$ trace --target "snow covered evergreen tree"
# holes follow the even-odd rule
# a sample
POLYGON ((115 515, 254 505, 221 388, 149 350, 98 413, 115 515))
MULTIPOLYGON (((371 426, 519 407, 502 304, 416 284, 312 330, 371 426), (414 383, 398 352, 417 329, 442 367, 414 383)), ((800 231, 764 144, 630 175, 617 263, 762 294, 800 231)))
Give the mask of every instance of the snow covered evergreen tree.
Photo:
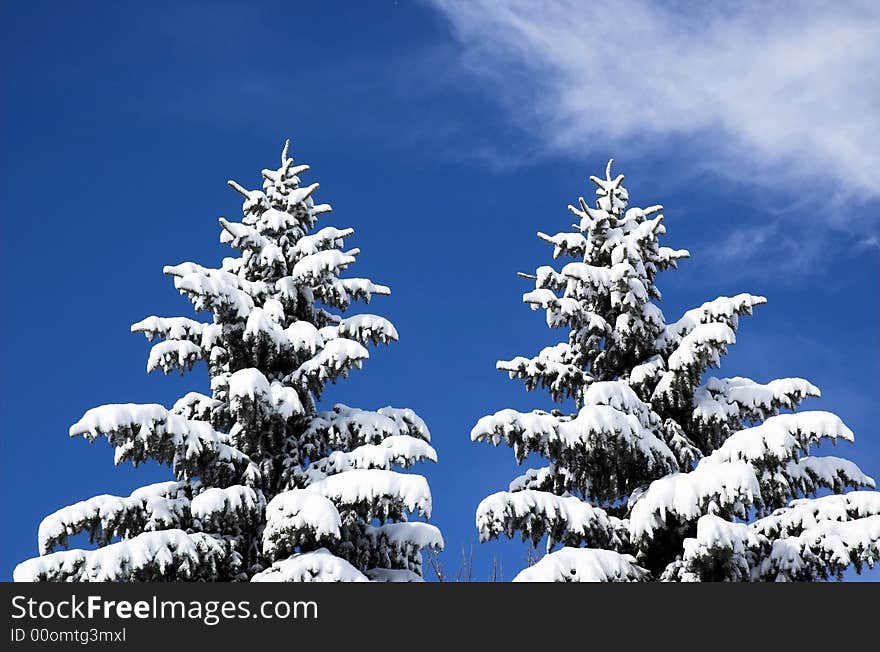
POLYGON ((610 161, 604 178, 591 177, 598 197, 594 209, 583 199, 569 209, 578 221, 571 231, 537 237, 553 246, 553 256, 575 259, 557 271, 548 265, 523 276, 536 282, 522 300, 534 310, 545 310, 548 327, 568 330, 568 339, 533 356, 501 361, 496 366, 531 389, 544 388, 556 402, 574 401, 575 413, 503 410, 479 420, 471 434, 471 440, 511 446, 519 464, 531 456, 544 456, 548 465, 528 471, 479 504, 475 520, 482 540, 517 534, 536 545, 546 538, 547 555, 519 574, 514 581, 713 581, 812 580, 838 577, 851 564, 858 570, 880 558, 880 492, 860 490, 842 493, 847 488, 874 487, 874 481, 847 459, 807 454, 816 443, 853 439, 853 434, 835 414, 815 411, 795 412, 797 405, 820 391, 806 380, 786 377, 765 384, 746 378, 704 377, 734 342, 739 318, 766 300, 749 294, 718 298, 689 311, 669 324, 655 302, 661 298, 654 276, 690 254, 658 245, 664 231, 662 207, 630 208, 622 174, 612 178, 610 161), (819 490, 834 492, 816 499, 819 490))
POLYGON ((430 516, 431 496, 425 477, 391 470, 436 458, 425 423, 412 410, 387 407, 374 412, 339 404, 322 412, 315 406, 327 385, 345 377, 369 357, 366 345, 392 342, 399 337, 393 325, 382 317, 366 314, 343 317, 351 302, 391 292, 365 278, 340 277, 356 261, 359 249, 342 250, 353 229, 313 228, 330 206, 312 201, 319 184, 301 185, 300 176, 309 169, 290 158, 286 144, 277 170, 264 169, 262 190, 249 190, 230 180, 229 185, 244 197, 242 221, 221 220, 221 240, 241 252, 215 269, 188 262, 165 268, 177 290, 191 300, 196 310, 214 313, 209 324, 183 317, 150 317, 133 325, 131 331, 164 339, 150 351, 147 369, 183 373, 202 360, 209 366, 211 395, 189 392, 168 409, 160 405, 106 405, 89 410, 69 431, 90 441, 104 436, 115 449, 115 462, 139 464, 151 459, 171 467, 177 480, 142 487, 128 496, 101 495, 67 507, 45 518, 39 529, 39 557, 20 563, 13 576, 19 581, 185 580, 320 581, 402 581, 422 579, 422 548, 441 549, 443 542, 438 528, 408 519, 408 513, 430 516), (99 547, 94 550, 64 550, 69 537, 85 532, 99 547))

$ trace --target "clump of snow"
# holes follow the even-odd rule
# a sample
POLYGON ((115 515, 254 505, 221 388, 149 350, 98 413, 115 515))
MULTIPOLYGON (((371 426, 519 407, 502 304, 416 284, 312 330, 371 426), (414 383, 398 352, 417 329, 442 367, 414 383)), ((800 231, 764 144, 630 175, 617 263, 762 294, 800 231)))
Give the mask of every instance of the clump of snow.
POLYGON ((609 550, 585 548, 566 547, 546 555, 534 565, 520 572, 512 581, 517 582, 632 582, 646 579, 647 572, 636 564, 635 558, 630 555, 623 555, 609 550))
POLYGON ((287 559, 273 563, 271 567, 253 576, 251 582, 365 582, 369 580, 366 576, 345 560, 335 556, 323 547, 314 551, 295 554, 287 559))
POLYGON ((57 552, 23 562, 16 567, 13 574, 14 582, 27 582, 67 580, 85 582, 97 582, 118 581, 137 578, 146 581, 174 577, 191 580, 216 576, 218 566, 234 562, 222 542, 208 535, 201 533, 188 534, 180 529, 170 529, 140 534, 133 538, 93 550, 72 550, 57 552))
POLYGON ((477 506, 476 521, 481 541, 486 541, 500 534, 512 537, 517 529, 528 535, 535 544, 547 535, 549 547, 558 542, 564 542, 573 545, 583 543, 612 547, 622 545, 619 535, 626 527, 619 519, 610 516, 603 510, 572 496, 559 496, 545 491, 524 490, 513 492, 498 492, 487 497, 477 506))
POLYGON ((695 520, 712 510, 721 511, 731 511, 744 517, 746 513, 746 508, 761 500, 761 494, 759 484, 752 466, 740 461, 720 463, 702 460, 692 472, 668 475, 653 482, 644 493, 637 497, 630 511, 630 530, 633 540, 651 539, 657 529, 665 527, 667 515, 683 521, 695 520))
POLYGON ((280 551, 290 551, 301 542, 331 540, 340 537, 341 517, 333 501, 312 491, 304 489, 293 489, 276 495, 266 506, 266 526, 263 532, 263 552, 269 557, 276 558, 280 551))

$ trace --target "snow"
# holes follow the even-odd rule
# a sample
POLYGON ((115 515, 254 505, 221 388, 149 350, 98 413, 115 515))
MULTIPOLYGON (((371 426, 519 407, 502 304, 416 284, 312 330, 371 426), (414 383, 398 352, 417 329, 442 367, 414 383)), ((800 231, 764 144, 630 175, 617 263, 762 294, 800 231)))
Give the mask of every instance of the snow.
POLYGON ((733 330, 737 328, 738 316, 745 314, 751 314, 753 307, 767 303, 765 297, 742 293, 731 297, 720 297, 705 303, 697 308, 689 310, 677 321, 668 325, 657 339, 656 345, 659 349, 668 351, 679 344, 684 337, 700 324, 715 323, 722 323, 727 325, 733 330))
POLYGON ((171 481, 144 486, 136 490, 128 497, 100 495, 65 507, 44 518, 39 527, 38 540, 40 554, 45 555, 58 546, 66 546, 67 538, 82 532, 88 532, 107 541, 116 536, 128 538, 138 531, 151 531, 179 527, 189 514, 189 501, 185 494, 186 483, 171 481))
POLYGON ((219 334, 220 327, 216 324, 204 323, 185 317, 160 317, 152 316, 131 325, 130 329, 132 333, 143 332, 150 342, 157 337, 176 340, 189 340, 195 342, 202 342, 206 332, 211 332, 212 336, 206 344, 213 345, 213 342, 219 334))
POLYGON ((583 385, 589 377, 579 366, 555 360, 546 347, 534 358, 530 359, 520 356, 508 361, 497 361, 496 366, 497 370, 506 371, 511 379, 520 378, 525 379, 527 389, 534 389, 539 384, 549 388, 556 401, 571 393, 571 387, 583 385))
POLYGON ((678 468, 674 455, 665 443, 654 435, 652 431, 642 426, 637 417, 606 405, 586 405, 574 418, 558 417, 542 412, 522 413, 509 409, 481 418, 471 432, 471 440, 476 441, 489 441, 497 446, 502 440, 515 447, 517 455, 521 459, 534 451, 547 456, 558 446, 568 449, 579 448, 589 457, 589 451, 608 447, 610 441, 643 460, 651 468, 678 468))
POLYGON ((290 213, 273 208, 269 208, 260 215, 258 224, 261 232, 266 233, 274 234, 298 227, 299 223, 298 219, 291 215, 290 213))
POLYGON ((509 484, 508 491, 515 492, 530 489, 541 489, 552 484, 554 476, 559 470, 550 466, 546 466, 538 469, 529 469, 523 474, 515 478, 509 484))
POLYGON ((389 406, 378 409, 377 413, 382 416, 390 419, 395 423, 401 434, 406 434, 431 442, 431 436, 426 423, 412 409, 406 408, 396 408, 389 406))
POLYGON ((373 568, 365 572, 366 576, 373 582, 392 582, 396 583, 407 582, 424 582, 424 578, 410 570, 404 569, 373 568))
POLYGON ((210 421, 210 417, 213 412, 223 406, 223 402, 213 398, 197 392, 189 392, 175 402, 171 410, 171 412, 189 420, 193 420, 210 421))
POLYGON ((343 404, 336 404, 332 411, 322 412, 312 419, 304 434, 306 438, 326 438, 329 445, 334 448, 356 448, 365 444, 379 444, 388 437, 399 436, 409 436, 430 442, 430 434, 424 422, 412 410, 386 407, 376 411, 368 411, 350 407, 343 404))
POLYGON ((343 239, 353 234, 355 230, 351 228, 339 229, 331 226, 323 228, 311 235, 305 236, 299 239, 294 247, 294 250, 298 257, 312 256, 322 250, 329 248, 337 248, 343 246, 343 239))
POLYGON ((259 369, 254 368, 240 369, 228 378, 228 389, 230 404, 234 412, 242 410, 242 401, 245 399, 269 408, 275 413, 285 419, 305 413, 298 394, 296 390, 277 381, 269 382, 259 369))
POLYGON ((546 555, 534 565, 520 572, 512 581, 517 582, 590 582, 639 581, 644 579, 647 572, 635 563, 635 558, 630 555, 623 555, 609 550, 567 547, 546 555))
POLYGON ((149 579, 160 577, 175 577, 181 579, 197 579, 201 577, 210 577, 216 572, 215 567, 229 555, 221 542, 211 536, 200 533, 189 534, 177 528, 153 532, 146 532, 133 538, 93 550, 71 550, 57 552, 23 562, 14 568, 13 579, 17 582, 56 581, 74 581, 87 582, 118 581, 138 577, 149 579))
POLYGON ((338 336, 354 340, 363 344, 369 342, 386 344, 399 339, 398 332, 390 321, 377 315, 361 314, 342 319, 338 325, 338 336))
POLYGON ((655 379, 665 368, 665 361, 660 355, 654 355, 643 363, 634 366, 630 373, 630 383, 636 385, 640 385, 655 379))
POLYGON ((861 486, 874 487, 875 483, 874 479, 864 473, 856 464, 849 460, 833 456, 806 456, 789 462, 785 467, 783 475, 785 481, 785 485, 806 494, 813 494, 820 488, 828 488, 837 492, 842 491, 846 487, 857 487, 861 486))
POLYGON ((538 238, 550 244, 554 244, 553 258, 557 260, 560 256, 564 255, 576 258, 584 256, 589 246, 588 240, 580 233, 563 232, 550 236, 541 232, 537 233, 538 238))
POLYGON ((660 247, 658 250, 658 258, 660 263, 664 265, 664 267, 675 263, 676 260, 688 258, 690 257, 690 252, 685 249, 674 249, 667 247, 660 247))
POLYGON ((262 337, 271 342, 276 350, 280 351, 284 342, 283 330, 278 323, 269 317, 268 313, 259 307, 254 307, 247 316, 243 336, 244 341, 252 341, 262 337))
POLYGON ((757 571, 757 575, 778 581, 799 580, 836 573, 855 562, 866 563, 871 566, 880 556, 880 514, 844 522, 825 520, 796 536, 774 540, 770 554, 762 560, 757 571))
POLYGON ((166 375, 176 368, 182 371, 191 369, 195 363, 205 357, 204 351, 199 345, 187 340, 171 340, 158 343, 151 348, 147 364, 148 373, 160 368, 166 375))
POLYGON ((389 469, 393 466, 409 467, 417 462, 426 461, 437 462, 437 455, 433 448, 424 440, 407 435, 391 435, 382 440, 379 444, 364 444, 349 452, 335 451, 327 457, 313 462, 305 472, 305 477, 314 482, 328 476, 356 469, 389 469))
POLYGON ((368 534, 376 539, 385 541, 398 548, 410 546, 420 549, 429 548, 435 550, 442 550, 444 546, 444 540, 440 531, 437 527, 431 524, 422 522, 397 522, 368 528, 368 534))
POLYGON ((642 425, 655 431, 660 431, 662 424, 660 416, 647 404, 643 402, 625 381, 598 381, 590 384, 583 393, 582 402, 583 406, 598 405, 609 406, 622 412, 636 416, 642 425))
POLYGON ((369 358, 369 353, 365 347, 359 343, 345 338, 338 338, 326 343, 323 349, 312 358, 306 361, 294 372, 289 377, 291 382, 301 384, 305 381, 310 381, 322 385, 327 381, 346 374, 351 368, 360 368, 363 361, 369 358))
POLYGON ((235 247, 239 249, 249 249, 259 251, 267 247, 272 245, 271 241, 267 238, 261 235, 257 229, 241 223, 231 222, 222 217, 218 220, 224 230, 221 234, 220 243, 230 243, 235 247))
POLYGON ((318 282, 326 273, 335 276, 355 262, 355 257, 344 253, 336 249, 330 250, 322 251, 306 256, 298 261, 291 271, 290 277, 297 283, 318 282))
POLYGON ((589 289, 593 292, 608 291, 612 285, 612 271, 605 267, 599 267, 580 262, 566 264, 561 271, 561 275, 566 278, 584 283, 589 289))
POLYGON ((287 559, 273 563, 271 567, 253 576, 251 582, 364 582, 369 581, 366 576, 345 560, 335 556, 324 547, 315 551, 295 554, 287 559))
POLYGON ((751 528, 769 537, 783 537, 795 535, 812 528, 826 520, 843 522, 880 514, 880 492, 872 491, 853 491, 845 494, 835 494, 813 499, 799 499, 791 501, 788 507, 780 508, 769 515, 754 522, 751 528))
POLYGON ((555 436, 558 428, 559 417, 537 410, 527 413, 522 413, 509 408, 481 418, 470 432, 471 441, 487 441, 497 446, 503 441, 511 442, 526 436, 531 439, 548 439, 555 436))
POLYGON ((808 396, 821 396, 819 389, 804 379, 796 378, 776 379, 764 385, 744 377, 722 378, 709 377, 704 384, 695 390, 693 401, 693 417, 707 423, 712 422, 724 423, 754 416, 765 418, 780 408, 793 409, 808 396))
POLYGON ((591 332, 606 333, 611 330, 607 322, 599 315, 588 309, 582 301, 569 297, 557 297, 551 290, 541 288, 524 293, 522 298, 524 303, 529 304, 533 310, 544 309, 547 313, 546 317, 547 325, 551 328, 558 328, 566 325, 573 326, 585 325, 591 332))
POLYGON ((399 505, 411 512, 417 512, 426 517, 430 517, 431 509, 431 494, 426 479, 419 475, 398 473, 393 471, 377 469, 356 469, 327 477, 308 486, 306 490, 321 495, 334 501, 337 505, 353 507, 360 505, 368 505, 372 511, 374 505, 380 513, 388 512, 388 505, 399 505))
MULTIPOLYGON (((309 354, 313 355, 325 345, 325 339, 315 325, 308 321, 302 320, 295 321, 286 328, 282 328, 264 309, 257 307, 252 310, 246 322, 243 337, 245 342, 252 343, 262 339, 270 343, 275 353, 293 353, 297 355, 309 354)), ((283 307, 281 311, 283 318, 283 307)))
POLYGON ((603 510, 572 496, 560 496, 544 491, 523 490, 515 492, 498 492, 487 497, 477 507, 476 522, 481 542, 486 541, 500 534, 512 537, 517 529, 530 536, 535 543, 545 535, 549 535, 548 546, 558 542, 575 543, 587 542, 594 545, 613 546, 622 544, 617 534, 623 527, 621 520, 610 516, 603 510))
POLYGON ((736 523, 721 518, 715 515, 710 514, 701 517, 697 522, 697 535, 695 539, 687 539, 684 544, 685 556, 694 556, 693 552, 697 547, 706 550, 721 548, 730 550, 736 554, 744 554, 747 545, 757 545, 757 537, 753 529, 744 523, 736 523))
POLYGON ((239 485, 224 488, 211 487, 194 497, 190 504, 190 510, 193 518, 201 523, 203 529, 212 528, 222 531, 223 527, 239 521, 248 521, 259 516, 263 506, 263 498, 253 488, 239 485))
POLYGON ((605 405, 587 405, 579 411, 577 417, 569 421, 558 423, 558 436, 566 446, 573 447, 577 444, 583 444, 587 450, 603 447, 610 440, 615 441, 618 446, 638 457, 643 458, 650 468, 662 467, 677 468, 675 456, 665 443, 654 435, 652 431, 642 426, 637 417, 605 405))
POLYGON ((318 332, 318 330, 314 325, 307 321, 300 320, 292 323, 285 331, 286 338, 293 350, 299 352, 307 352, 312 355, 324 346, 324 341, 318 332))
POLYGON ((720 359, 719 355, 723 352, 726 345, 734 344, 736 340, 734 331, 727 324, 721 323, 698 324, 685 336, 681 339, 679 345, 668 358, 667 365, 670 371, 681 371, 697 365, 702 359, 707 358, 712 366, 717 366, 720 359))
POLYGON ((732 434, 706 461, 724 462, 734 460, 742 460, 756 465, 769 466, 781 464, 793 459, 800 452, 805 452, 812 446, 817 444, 823 439, 853 441, 853 432, 846 427, 838 416, 825 411, 812 411, 770 417, 760 425, 745 429, 732 434))
POLYGON ((88 410, 81 419, 69 428, 70 437, 81 436, 92 442, 101 436, 106 436, 110 444, 116 448, 115 463, 130 459, 136 464, 147 459, 153 459, 161 463, 172 463, 178 473, 184 474, 208 452, 213 460, 232 463, 235 473, 241 473, 242 478, 254 480, 260 475, 252 463, 244 454, 225 443, 225 437, 216 432, 209 423, 186 419, 169 411, 159 404, 109 404, 88 410))
POLYGON ((637 497, 630 511, 630 530, 633 540, 652 539, 656 530, 665 527, 667 515, 681 521, 692 521, 711 511, 728 510, 745 515, 745 508, 760 500, 761 496, 759 484, 752 467, 744 462, 713 463, 704 458, 692 472, 671 474, 652 482, 646 491, 637 497))
MULTIPOLYGON (((546 466, 527 471, 509 483, 509 491, 490 495, 478 505, 477 525, 483 540, 503 534, 555 545, 597 545, 610 550, 568 548, 549 555, 517 579, 571 579, 569 571, 579 572, 577 561, 632 548, 658 568, 660 580, 813 579, 832 576, 850 564, 870 563, 880 558, 880 537, 871 519, 880 515, 863 509, 861 526, 851 525, 855 514, 835 503, 837 511, 847 517, 788 534, 803 541, 780 544, 754 527, 732 521, 761 515, 801 496, 873 485, 874 481, 847 459, 806 456, 809 449, 823 441, 852 440, 852 433, 837 416, 823 411, 778 415, 821 393, 810 381, 788 377, 761 384, 744 377, 703 379, 706 370, 719 364, 735 340, 739 319, 767 300, 747 292, 706 302, 669 325, 655 301, 662 299, 654 277, 690 254, 686 250, 659 246, 666 231, 660 206, 630 207, 622 176, 611 177, 610 162, 604 179, 592 176, 598 200, 592 209, 582 197, 570 210, 581 222, 568 233, 538 233, 538 239, 553 245, 553 257, 574 257, 558 272, 546 265, 520 277, 534 280, 534 287, 521 297, 532 310, 546 310, 547 326, 565 330, 561 343, 543 348, 535 357, 516 356, 495 365, 512 379, 522 379, 527 390, 546 389, 557 404, 573 398, 578 412, 501 410, 478 420, 470 439, 511 446, 517 463, 536 455, 546 458, 546 466), (615 519, 580 498, 614 507, 615 519), (670 536, 654 537, 668 527, 670 536)), ((584 576, 607 580, 607 569, 599 564, 584 576)))
POLYGON ((175 266, 165 266, 164 273, 174 277, 175 288, 190 298, 196 310, 228 311, 240 318, 246 317, 255 304, 254 299, 265 294, 266 288, 265 283, 247 281, 234 274, 222 270, 205 268, 193 263, 185 263, 175 266))
POLYGON ((697 522, 696 537, 684 539, 682 558, 671 563, 661 576, 661 581, 677 580, 685 582, 724 579, 731 581, 747 581, 752 579, 751 564, 755 556, 755 552, 764 544, 764 539, 745 524, 728 521, 715 515, 710 514, 701 517, 697 522), (703 573, 705 568, 711 569, 712 575, 704 577, 703 573), (719 571, 724 575, 718 578, 719 571))
POLYGON ((319 187, 319 183, 313 183, 308 186, 295 189, 289 192, 287 199, 288 208, 289 207, 306 202, 319 187))
POLYGON ((266 506, 266 526, 263 532, 263 553, 270 557, 276 557, 280 550, 289 550, 304 533, 316 541, 339 538, 342 523, 340 515, 335 505, 331 500, 306 489, 293 489, 276 495, 266 506))

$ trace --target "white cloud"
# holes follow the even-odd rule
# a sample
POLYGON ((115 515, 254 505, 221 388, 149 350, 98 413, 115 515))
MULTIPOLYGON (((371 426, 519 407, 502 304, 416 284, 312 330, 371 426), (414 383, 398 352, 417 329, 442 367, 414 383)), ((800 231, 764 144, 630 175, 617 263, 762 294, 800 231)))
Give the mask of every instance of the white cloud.
MULTIPOLYGON (((550 151, 575 155, 597 145, 656 146, 658 139, 677 149, 701 167, 709 166, 716 172, 794 193, 816 193, 839 206, 880 200, 880 2, 792 3, 666 3, 629 0, 607 3, 572 0, 543 0, 539 3, 497 0, 433 0, 433 4, 447 16, 464 48, 464 61, 510 111, 510 116, 550 151)), ((816 208, 812 221, 863 233, 878 223, 876 211, 854 212, 816 208)))

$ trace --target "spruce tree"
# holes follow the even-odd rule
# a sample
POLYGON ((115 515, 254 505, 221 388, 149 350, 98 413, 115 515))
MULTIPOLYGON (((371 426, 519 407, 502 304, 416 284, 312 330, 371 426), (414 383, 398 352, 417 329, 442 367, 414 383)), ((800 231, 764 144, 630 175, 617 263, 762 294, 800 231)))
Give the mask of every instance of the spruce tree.
POLYGON ((171 467, 175 480, 142 487, 128 496, 98 496, 64 508, 44 519, 39 529, 39 557, 20 563, 13 574, 18 581, 206 580, 211 581, 402 581, 422 579, 421 549, 443 547, 439 529, 427 523, 408 520, 408 513, 430 516, 431 496, 425 477, 392 470, 436 458, 425 423, 412 410, 387 407, 372 412, 338 404, 322 411, 317 404, 328 384, 344 378, 370 356, 365 346, 396 341, 399 334, 388 320, 368 313, 342 317, 352 302, 391 292, 365 278, 341 277, 356 261, 359 249, 342 249, 354 230, 328 226, 314 230, 319 217, 332 209, 313 200, 318 184, 302 185, 299 177, 309 169, 288 156, 288 142, 283 149, 280 168, 262 170, 262 190, 248 190, 232 180, 228 184, 244 198, 240 223, 221 218, 221 239, 239 252, 214 269, 189 262, 164 268, 178 291, 190 299, 196 311, 213 313, 210 323, 182 317, 149 317, 133 325, 131 331, 164 339, 151 348, 147 371, 184 372, 204 360, 210 375, 210 395, 190 392, 169 408, 155 404, 106 405, 89 410, 70 429, 70 435, 93 441, 104 436, 115 449, 115 463, 155 461, 171 467), (85 533, 98 548, 66 550, 68 537, 85 533))
POLYGON ((805 379, 787 378, 762 383, 743 377, 705 377, 734 342, 739 319, 767 300, 750 294, 715 298, 668 324, 656 302, 662 298, 654 277, 690 254, 658 244, 665 231, 661 206, 630 209, 622 175, 612 177, 610 161, 604 178, 591 177, 598 197, 593 208, 583 199, 569 209, 577 221, 570 232, 537 236, 553 247, 553 258, 573 258, 558 271, 546 265, 525 276, 536 284, 522 299, 534 310, 545 310, 548 327, 568 331, 567 339, 532 356, 497 362, 497 368, 524 382, 527 390, 544 389, 558 403, 574 402, 574 412, 504 410, 480 419, 471 432, 471 440, 511 446, 518 464, 540 455, 548 464, 528 471, 479 504, 476 517, 481 540, 518 534, 536 546, 545 540, 547 555, 520 573, 514 581, 790 581, 838 578, 849 565, 859 570, 880 558, 880 491, 843 491, 874 486, 874 481, 847 459, 808 454, 817 443, 853 439, 853 433, 834 413, 795 410, 802 401, 820 391, 805 379))

